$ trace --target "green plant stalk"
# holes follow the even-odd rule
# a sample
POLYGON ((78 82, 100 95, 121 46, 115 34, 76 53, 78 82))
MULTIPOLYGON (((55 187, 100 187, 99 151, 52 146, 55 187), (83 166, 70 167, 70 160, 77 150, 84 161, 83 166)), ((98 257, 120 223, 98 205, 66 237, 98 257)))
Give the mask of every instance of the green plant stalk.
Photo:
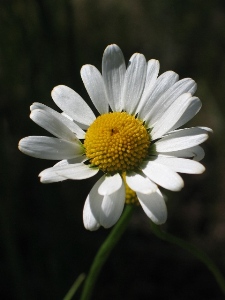
POLYGON ((84 280, 85 278, 85 274, 81 273, 83 274, 80 274, 71 287, 63 299, 64 300, 71 300, 78 289, 84 280))
POLYGON ((80 299, 83 300, 89 300, 92 294, 92 292, 100 272, 105 262, 113 249, 126 229, 133 211, 135 206, 133 205, 126 205, 126 207, 122 215, 117 223, 112 230, 107 238, 101 246, 96 255, 93 262, 85 281, 81 297, 80 299))
POLYGON ((191 244, 164 231, 157 225, 152 222, 151 223, 151 228, 153 233, 158 237, 163 240, 176 245, 188 251, 189 252, 203 263, 210 271, 213 275, 219 286, 223 294, 225 295, 225 280, 221 272, 220 271, 211 259, 206 253, 199 249, 195 246, 191 244))

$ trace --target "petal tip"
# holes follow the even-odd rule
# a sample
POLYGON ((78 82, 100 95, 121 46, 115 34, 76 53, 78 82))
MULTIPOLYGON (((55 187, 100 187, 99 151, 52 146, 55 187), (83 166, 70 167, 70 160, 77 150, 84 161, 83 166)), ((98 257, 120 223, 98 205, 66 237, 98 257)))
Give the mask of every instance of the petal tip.
POLYGON ((117 44, 112 44, 108 45, 105 49, 104 53, 109 52, 113 52, 111 51, 119 52, 117 51, 121 52, 121 50, 117 44))
POLYGON ((154 219, 154 222, 153 220, 151 221, 157 225, 163 225, 167 220, 167 214, 164 218, 160 219, 154 219))
POLYGON ((26 138, 22 138, 19 142, 18 145, 18 149, 22 152, 23 152, 24 146, 24 144, 25 140, 29 137, 24 137, 26 138))
POLYGON ((199 168, 198 173, 195 174, 200 174, 204 173, 206 169, 205 166, 201 165, 199 168))
POLYGON ((62 89, 67 88, 65 85, 59 85, 55 86, 52 90, 51 93, 52 98, 57 94, 58 94, 62 93, 62 89))

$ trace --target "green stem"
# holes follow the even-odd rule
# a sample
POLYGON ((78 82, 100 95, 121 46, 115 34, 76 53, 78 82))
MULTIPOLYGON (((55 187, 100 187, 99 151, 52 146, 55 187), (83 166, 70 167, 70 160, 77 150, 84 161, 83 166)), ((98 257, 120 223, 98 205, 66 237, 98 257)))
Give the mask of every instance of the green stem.
POLYGON ((83 274, 80 274, 71 287, 63 299, 64 300, 71 300, 78 289, 82 283, 85 278, 85 274, 81 273, 83 274))
POLYGON ((102 268, 109 255, 117 243, 124 232, 128 224, 134 208, 136 206, 130 205, 126 205, 126 207, 121 217, 110 233, 109 235, 98 251, 95 257, 91 267, 85 281, 84 286, 81 297, 81 300, 86 300, 90 299, 95 283, 102 268))
POLYGON ((225 280, 219 269, 217 267, 207 254, 202 251, 195 246, 183 240, 163 231, 162 230, 161 228, 152 222, 151 223, 151 227, 154 234, 161 239, 176 245, 188 251, 203 263, 204 263, 206 267, 210 270, 218 284, 222 292, 225 294, 225 280))

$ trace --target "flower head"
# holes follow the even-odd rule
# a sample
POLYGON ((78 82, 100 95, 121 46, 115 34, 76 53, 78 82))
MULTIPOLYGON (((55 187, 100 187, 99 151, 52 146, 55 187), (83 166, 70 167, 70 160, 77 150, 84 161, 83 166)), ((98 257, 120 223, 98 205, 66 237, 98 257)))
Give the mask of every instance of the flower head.
POLYGON ((102 64, 102 75, 93 65, 84 65, 81 70, 81 76, 88 93, 99 114, 97 118, 84 100, 74 91, 68 87, 61 85, 54 88, 51 96, 63 113, 59 113, 40 103, 34 103, 31 107, 31 119, 56 137, 35 136, 27 137, 19 141, 19 148, 23 153, 37 158, 59 160, 54 166, 45 170, 40 173, 41 182, 46 183, 62 181, 68 179, 78 180, 91 177, 102 171, 103 175, 95 184, 88 196, 84 205, 83 218, 85 227, 90 230, 95 230, 102 226, 106 228, 110 227, 116 223, 122 213, 125 203, 140 203, 144 211, 151 220, 157 224, 163 224, 167 218, 167 211, 164 199, 158 186, 173 191, 180 191, 184 185, 182 178, 178 173, 187 173, 198 174, 204 172, 204 166, 198 162, 204 157, 204 151, 199 145, 207 139, 210 129, 203 127, 179 128, 195 116, 202 106, 199 98, 192 96, 196 90, 196 83, 190 78, 179 80, 178 75, 172 71, 167 71, 158 77, 159 67, 159 61, 152 59, 147 62, 142 54, 136 53, 130 58, 127 68, 120 48, 116 45, 109 45, 104 52, 102 64))

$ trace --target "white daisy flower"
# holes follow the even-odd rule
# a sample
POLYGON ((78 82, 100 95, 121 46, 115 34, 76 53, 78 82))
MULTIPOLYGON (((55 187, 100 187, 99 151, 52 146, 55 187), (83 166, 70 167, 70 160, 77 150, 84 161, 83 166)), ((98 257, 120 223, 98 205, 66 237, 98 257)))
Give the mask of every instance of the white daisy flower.
POLYGON ((36 136, 26 137, 19 142, 19 148, 23 153, 37 158, 59 160, 61 161, 39 174, 42 183, 51 183, 71 179, 78 180, 92 177, 100 171, 104 174, 95 184, 87 197, 84 207, 83 216, 84 226, 89 230, 96 230, 101 226, 108 228, 114 225, 121 216, 125 203, 139 202, 147 216, 156 224, 163 224, 167 218, 167 210, 164 199, 160 191, 159 186, 172 191, 179 191, 185 186, 179 173, 201 174, 205 169, 198 161, 204 157, 204 151, 199 145, 207 139, 210 129, 203 127, 198 127, 178 129, 195 116, 201 107, 200 99, 192 95, 196 90, 196 83, 190 78, 180 79, 174 71, 167 71, 158 77, 159 67, 159 61, 152 59, 147 62, 142 54, 136 53, 130 58, 127 69, 122 52, 117 45, 110 45, 104 51, 102 63, 102 75, 93 65, 84 65, 81 70, 81 76, 88 93, 100 116, 96 117, 84 100, 74 91, 67 86, 59 85, 52 90, 52 98, 63 113, 59 113, 41 103, 34 103, 31 107, 31 119, 56 137, 36 136))

